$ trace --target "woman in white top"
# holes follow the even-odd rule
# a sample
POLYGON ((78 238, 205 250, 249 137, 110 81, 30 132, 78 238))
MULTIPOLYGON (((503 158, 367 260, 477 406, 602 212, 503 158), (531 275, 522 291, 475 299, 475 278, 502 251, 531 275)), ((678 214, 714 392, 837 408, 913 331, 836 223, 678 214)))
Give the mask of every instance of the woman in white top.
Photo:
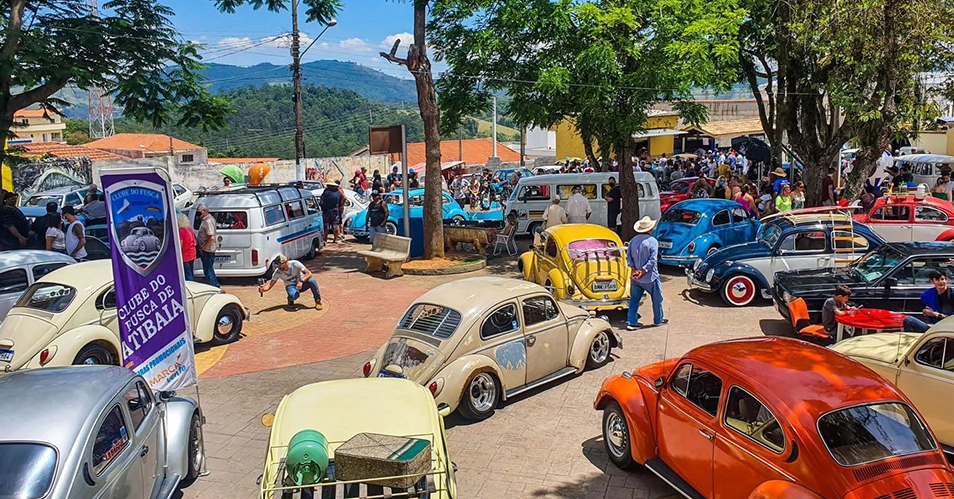
POLYGON ((47 222, 48 228, 45 235, 46 237, 46 249, 50 251, 54 251, 65 254, 66 253, 65 234, 62 229, 62 219, 60 215, 54 213, 46 215, 48 219, 47 222))

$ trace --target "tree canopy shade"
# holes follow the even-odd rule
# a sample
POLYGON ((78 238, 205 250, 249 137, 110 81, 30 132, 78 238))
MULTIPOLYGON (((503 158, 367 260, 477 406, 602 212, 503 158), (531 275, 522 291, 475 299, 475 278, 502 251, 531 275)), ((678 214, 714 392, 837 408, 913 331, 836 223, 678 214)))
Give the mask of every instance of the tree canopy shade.
POLYGON ((693 89, 707 87, 724 90, 734 81, 734 67, 738 62, 738 29, 746 13, 735 0, 596 0, 588 3, 565 0, 437 0, 431 18, 431 40, 439 59, 447 61, 450 69, 438 83, 445 130, 455 129, 460 118, 487 109, 492 91, 505 90, 512 99, 506 110, 516 124, 549 127, 564 119, 572 118, 585 141, 594 138, 607 153, 610 147, 620 162, 624 236, 632 235, 632 227, 639 215, 632 161, 635 146, 633 135, 644 130, 651 106, 669 100, 688 123, 705 122, 705 108, 692 101, 693 89))
POLYGON ((4 29, 0 37, 0 131, 10 134, 15 111, 37 104, 54 113, 61 104, 52 95, 69 84, 85 89, 100 87, 110 94, 127 116, 161 126, 175 114, 178 124, 214 128, 222 126, 229 109, 227 102, 206 92, 197 71, 200 67, 196 45, 182 41, 170 22, 171 10, 150 0, 108 0, 97 17, 86 0, 10 0, 0 3, 0 19, 4 29))

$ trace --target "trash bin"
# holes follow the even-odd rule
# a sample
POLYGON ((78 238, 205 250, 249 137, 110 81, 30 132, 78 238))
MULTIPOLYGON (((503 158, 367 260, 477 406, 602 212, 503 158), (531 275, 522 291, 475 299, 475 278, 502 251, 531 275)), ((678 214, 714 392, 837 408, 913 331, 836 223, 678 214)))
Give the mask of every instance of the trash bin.
POLYGON ((410 220, 410 235, 404 234, 404 222, 403 217, 399 217, 397 222, 398 224, 398 235, 411 238, 409 258, 418 258, 424 256, 423 241, 424 229, 423 218, 416 218, 412 217, 410 220))

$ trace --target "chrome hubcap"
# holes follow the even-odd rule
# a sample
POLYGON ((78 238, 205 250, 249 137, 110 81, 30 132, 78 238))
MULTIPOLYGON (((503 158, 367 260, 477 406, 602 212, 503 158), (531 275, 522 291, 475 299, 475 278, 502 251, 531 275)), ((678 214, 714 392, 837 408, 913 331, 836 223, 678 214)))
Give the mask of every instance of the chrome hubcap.
POLYGON ((217 330, 219 334, 223 336, 227 336, 232 330, 234 326, 234 322, 231 314, 224 314, 217 322, 217 330))
POLYGON ((486 373, 480 373, 472 380, 469 390, 469 394, 472 406, 479 412, 486 412, 493 408, 496 400, 496 385, 492 377, 486 373))
POLYGON ((610 343, 607 334, 601 331, 596 336, 591 346, 590 355, 592 360, 597 363, 602 363, 608 357, 610 349, 610 343))
POLYGON ((193 423, 192 431, 194 432, 194 436, 192 440, 192 445, 195 450, 194 454, 193 467, 196 470, 200 470, 202 465, 203 457, 202 450, 203 452, 201 427, 199 419, 196 419, 193 423))
POLYGON ((743 299, 748 292, 748 286, 744 280, 737 280, 732 284, 731 288, 731 292, 734 298, 743 299))
POLYGON ((614 458, 623 458, 625 451, 625 447, 627 439, 627 433, 625 424, 619 414, 615 412, 611 412, 607 415, 604 431, 604 437, 608 445, 608 449, 614 458))

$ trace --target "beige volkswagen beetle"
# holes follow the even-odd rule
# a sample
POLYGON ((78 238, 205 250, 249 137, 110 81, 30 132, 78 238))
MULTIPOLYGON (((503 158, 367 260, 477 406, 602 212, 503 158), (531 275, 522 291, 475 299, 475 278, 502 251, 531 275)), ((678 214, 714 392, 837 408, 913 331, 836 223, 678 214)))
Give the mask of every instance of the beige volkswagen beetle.
MULTIPOLYGON (((71 265, 51 272, 25 290, 0 327, 0 371, 81 364, 120 364, 119 321, 117 315, 116 296, 110 259, 71 265)), ((248 312, 237 297, 205 284, 188 282, 187 287, 189 313, 196 342, 225 342, 237 341, 248 312)))
POLYGON ((526 281, 495 277, 477 277, 447 283, 428 292, 412 303, 398 324, 390 339, 363 368, 364 376, 403 377, 426 386, 434 396, 439 409, 458 410, 467 419, 480 420, 491 416, 500 401, 559 378, 581 372, 586 368, 598 368, 608 363, 612 347, 622 348, 622 340, 605 320, 591 317, 583 309, 556 302, 546 288, 526 281))

